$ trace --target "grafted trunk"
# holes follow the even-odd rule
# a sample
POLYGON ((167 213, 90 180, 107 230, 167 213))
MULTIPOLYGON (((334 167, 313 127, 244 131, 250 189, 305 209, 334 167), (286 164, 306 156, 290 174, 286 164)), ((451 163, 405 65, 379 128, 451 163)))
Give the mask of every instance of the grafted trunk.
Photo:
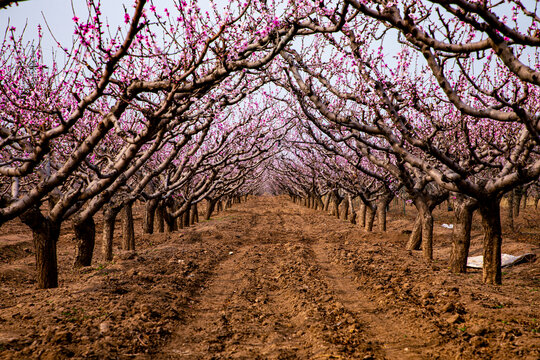
POLYGON ((407 250, 419 250, 421 245, 422 239, 422 217, 418 214, 415 221, 414 225, 407 244, 407 250))
POLYGON ((450 270, 455 273, 465 273, 467 268, 467 259, 470 245, 472 221, 474 212, 477 204, 475 200, 469 198, 465 199, 458 197, 454 204, 454 213, 456 220, 455 228, 453 236, 452 249, 450 259, 450 270))
POLYGON ((103 255, 106 261, 113 261, 113 241, 114 237, 115 223, 118 211, 111 208, 109 208, 104 211, 103 218, 102 248, 103 255))
POLYGON ((366 223, 367 206, 362 202, 360 205, 359 214, 360 212, 359 221, 359 226, 361 227, 365 227, 366 223))
POLYGON ((56 246, 60 232, 60 222, 54 222, 43 216, 40 211, 38 205, 28 210, 20 216, 21 221, 28 226, 32 231, 35 250, 37 281, 37 287, 41 289, 54 288, 58 287, 58 280, 57 257, 56 246))
POLYGON ((133 219, 132 207, 132 203, 128 203, 124 205, 122 217, 122 229, 123 229, 122 248, 125 250, 135 250, 134 224, 133 219))
POLYGON ((483 257, 484 261, 483 270, 483 282, 489 284, 502 284, 501 262, 502 233, 500 219, 500 205, 498 199, 488 199, 480 202, 479 210, 482 217, 482 223, 484 231, 483 246, 483 257))
POLYGON ((145 210, 143 220, 143 233, 148 234, 153 234, 154 230, 154 223, 156 211, 159 201, 158 199, 151 199, 146 202, 145 206, 145 210))
POLYGON ((93 217, 91 217, 79 222, 75 222, 73 225, 73 229, 75 234, 76 248, 76 252, 74 264, 75 268, 90 266, 92 261, 93 253, 95 242, 95 223, 93 217))
POLYGON ((366 206, 367 210, 366 211, 366 218, 365 229, 369 232, 373 231, 373 227, 375 215, 376 212, 371 208, 372 207, 366 206))

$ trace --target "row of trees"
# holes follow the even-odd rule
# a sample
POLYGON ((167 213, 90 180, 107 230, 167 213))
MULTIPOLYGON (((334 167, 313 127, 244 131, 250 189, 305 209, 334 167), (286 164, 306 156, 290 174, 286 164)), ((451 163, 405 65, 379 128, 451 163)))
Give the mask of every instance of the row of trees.
MULTIPOLYGON (((0 224, 18 216, 33 231, 38 271, 38 287, 57 287, 56 245, 61 225, 68 219, 72 221, 77 239, 76 266, 87 266, 91 263, 95 232, 94 216, 99 210, 104 210, 106 258, 111 258, 111 242, 114 219, 121 208, 129 208, 137 198, 147 202, 146 230, 151 232, 153 211, 164 204, 168 209, 166 217, 170 226, 203 199, 208 199, 210 212, 220 198, 227 195, 237 195, 249 190, 261 175, 264 162, 278 151, 280 139, 288 132, 288 125, 276 126, 268 121, 272 116, 266 103, 258 103, 251 95, 269 80, 260 72, 295 38, 336 28, 326 17, 329 13, 311 4, 290 4, 279 11, 262 3, 231 2, 224 10, 202 11, 196 1, 175 3, 175 9, 164 9, 162 13, 144 0, 138 0, 130 10, 116 16, 124 18, 125 26, 112 33, 103 19, 98 3, 88 1, 90 16, 86 19, 73 16, 76 37, 73 46, 61 47, 67 60, 63 63, 45 61, 41 44, 42 34, 31 44, 23 43, 15 28, 8 28, 2 47, 0 110, 1 114, 0 175, 2 179, 2 202, 0 210, 0 224)), ((344 5, 334 11, 337 17, 343 17, 347 12, 344 5)))
MULTIPOLYGON (((540 43, 538 15, 519 1, 500 3, 463 1, 367 2, 349 1, 350 6, 363 15, 350 20, 339 34, 317 36, 317 46, 299 51, 288 49, 283 52, 283 74, 277 84, 287 90, 296 101, 295 111, 304 123, 304 144, 315 144, 348 164, 356 175, 378 184, 375 198, 370 187, 354 184, 351 189, 348 171, 342 171, 337 184, 324 184, 334 188, 332 196, 338 203, 344 195, 335 195, 342 190, 361 199, 372 212, 385 208, 385 203, 399 190, 412 200, 419 213, 408 247, 413 249, 421 242, 425 258, 432 259, 433 208, 453 194, 456 198, 457 233, 453 247, 451 270, 465 272, 470 238, 472 215, 476 209, 480 212, 484 229, 484 283, 500 284, 501 280, 500 264, 502 236, 500 213, 500 201, 503 195, 526 184, 538 181, 540 170, 539 54, 536 49, 540 43), (392 63, 382 53, 380 38, 394 33, 402 46, 392 63), (505 16, 511 9, 512 19, 505 16)), ((314 163, 323 162, 320 156, 314 163)))
MULTIPOLYGON (((224 9, 202 10, 195 1, 175 3, 174 8, 160 10, 143 0, 139 0, 123 14, 116 14, 126 24, 113 33, 104 21, 98 4, 89 0, 89 18, 73 17, 76 38, 70 46, 59 45, 67 61, 62 63, 44 60, 41 29, 33 43, 27 45, 15 28, 7 29, 0 56, 0 168, 1 184, 0 224, 18 216, 32 230, 36 249, 39 287, 57 287, 56 244, 62 223, 71 220, 77 239, 76 267, 91 263, 95 234, 94 215, 104 212, 104 251, 108 260, 112 255, 112 232, 117 214, 138 200, 145 201, 145 232, 151 232, 156 211, 173 231, 180 217, 187 224, 195 206, 206 198, 210 215, 219 199, 267 189, 284 192, 340 214, 340 203, 355 207, 353 199, 360 198, 359 219, 371 229, 376 213, 380 229, 385 230, 386 206, 397 195, 411 200, 419 211, 408 246, 411 250, 421 247, 427 260, 433 257, 433 208, 451 196, 456 198, 457 233, 450 263, 453 271, 465 271, 473 211, 480 211, 484 228, 484 283, 501 283, 500 263, 502 236, 499 204, 503 195, 538 182, 540 171, 539 52, 540 36, 538 10, 518 1, 499 3, 487 1, 372 1, 232 2, 224 9)), ((357 209, 350 209, 351 215, 356 222, 357 209)))

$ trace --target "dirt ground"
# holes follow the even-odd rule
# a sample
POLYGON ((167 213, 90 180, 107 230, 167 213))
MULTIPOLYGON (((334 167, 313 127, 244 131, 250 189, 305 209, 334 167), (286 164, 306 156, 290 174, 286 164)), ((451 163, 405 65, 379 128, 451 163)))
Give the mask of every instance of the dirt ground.
MULTIPOLYGON (((190 228, 167 234, 142 235, 139 212, 136 232, 138 251, 132 252, 117 251, 113 263, 103 263, 100 253, 100 235, 97 240, 94 266, 74 271, 71 267, 74 252, 72 234, 66 227, 58 245, 60 276, 60 288, 48 290, 35 290, 33 248, 28 230, 16 221, 5 225, 0 236, 0 359, 131 359, 517 359, 540 359, 540 269, 539 260, 503 269, 503 286, 481 285, 481 270, 472 270, 465 274, 451 274, 446 268, 453 231, 440 225, 454 221, 451 213, 438 209, 435 236, 435 261, 424 262, 420 252, 404 250, 404 246, 414 218, 414 211, 409 207, 405 216, 398 205, 391 208, 387 233, 369 232, 324 213, 294 204, 284 197, 251 197, 247 203, 242 203, 190 228)), ((540 214, 531 206, 516 221, 516 232, 504 234, 503 252, 513 254, 531 252, 540 257, 540 214)), ((481 254, 480 222, 475 220, 471 255, 481 254)))

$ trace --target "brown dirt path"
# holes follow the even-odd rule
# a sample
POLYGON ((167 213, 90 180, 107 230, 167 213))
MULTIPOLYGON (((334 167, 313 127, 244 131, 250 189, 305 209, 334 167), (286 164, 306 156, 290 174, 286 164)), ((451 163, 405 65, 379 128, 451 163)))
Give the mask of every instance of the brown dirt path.
MULTIPOLYGON (((217 268, 186 322, 180 327, 160 357, 170 359, 391 359, 454 358, 460 353, 475 357, 485 350, 484 337, 461 336, 459 326, 466 312, 461 304, 452 300, 441 305, 442 311, 429 306, 436 301, 430 283, 421 283, 419 288, 413 288, 411 279, 403 280, 394 275, 400 272, 414 276, 410 270, 416 267, 418 272, 425 272, 426 265, 415 259, 407 259, 408 253, 390 243, 385 246, 357 237, 363 232, 356 227, 322 213, 295 205, 283 199, 263 197, 251 201, 257 202, 249 209, 257 222, 240 236, 239 242, 244 245, 217 268), (379 273, 362 271, 362 261, 368 264, 385 258, 385 265, 379 267, 379 273)), ((473 330, 481 335, 485 329, 473 330)), ((440 282, 436 275, 431 281, 440 282)))

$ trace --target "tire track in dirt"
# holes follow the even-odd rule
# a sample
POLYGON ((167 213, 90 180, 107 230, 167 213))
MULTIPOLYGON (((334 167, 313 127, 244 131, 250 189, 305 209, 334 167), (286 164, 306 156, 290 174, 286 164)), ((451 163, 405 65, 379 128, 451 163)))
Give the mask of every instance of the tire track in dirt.
POLYGON ((313 226, 291 208, 269 208, 265 203, 258 205, 256 226, 246 231, 238 241, 245 244, 218 266, 212 278, 201 293, 184 326, 178 329, 169 345, 159 357, 169 359, 259 359, 295 359, 368 358, 378 352, 377 345, 365 338, 362 333, 360 321, 343 306, 332 294, 321 268, 315 265, 310 236, 306 235, 305 229, 313 226))
POLYGON ((421 350, 428 345, 419 337, 417 332, 413 333, 405 330, 407 328, 403 324, 404 319, 393 314, 389 314, 381 311, 376 303, 369 299, 368 294, 370 289, 360 283, 355 275, 339 264, 331 261, 328 256, 329 248, 327 244, 318 241, 313 247, 315 257, 335 295, 344 305, 346 309, 355 314, 362 320, 365 325, 368 336, 381 345, 384 352, 384 357, 388 359, 417 359, 423 356, 421 350), (406 345, 402 340, 407 338, 406 345))

